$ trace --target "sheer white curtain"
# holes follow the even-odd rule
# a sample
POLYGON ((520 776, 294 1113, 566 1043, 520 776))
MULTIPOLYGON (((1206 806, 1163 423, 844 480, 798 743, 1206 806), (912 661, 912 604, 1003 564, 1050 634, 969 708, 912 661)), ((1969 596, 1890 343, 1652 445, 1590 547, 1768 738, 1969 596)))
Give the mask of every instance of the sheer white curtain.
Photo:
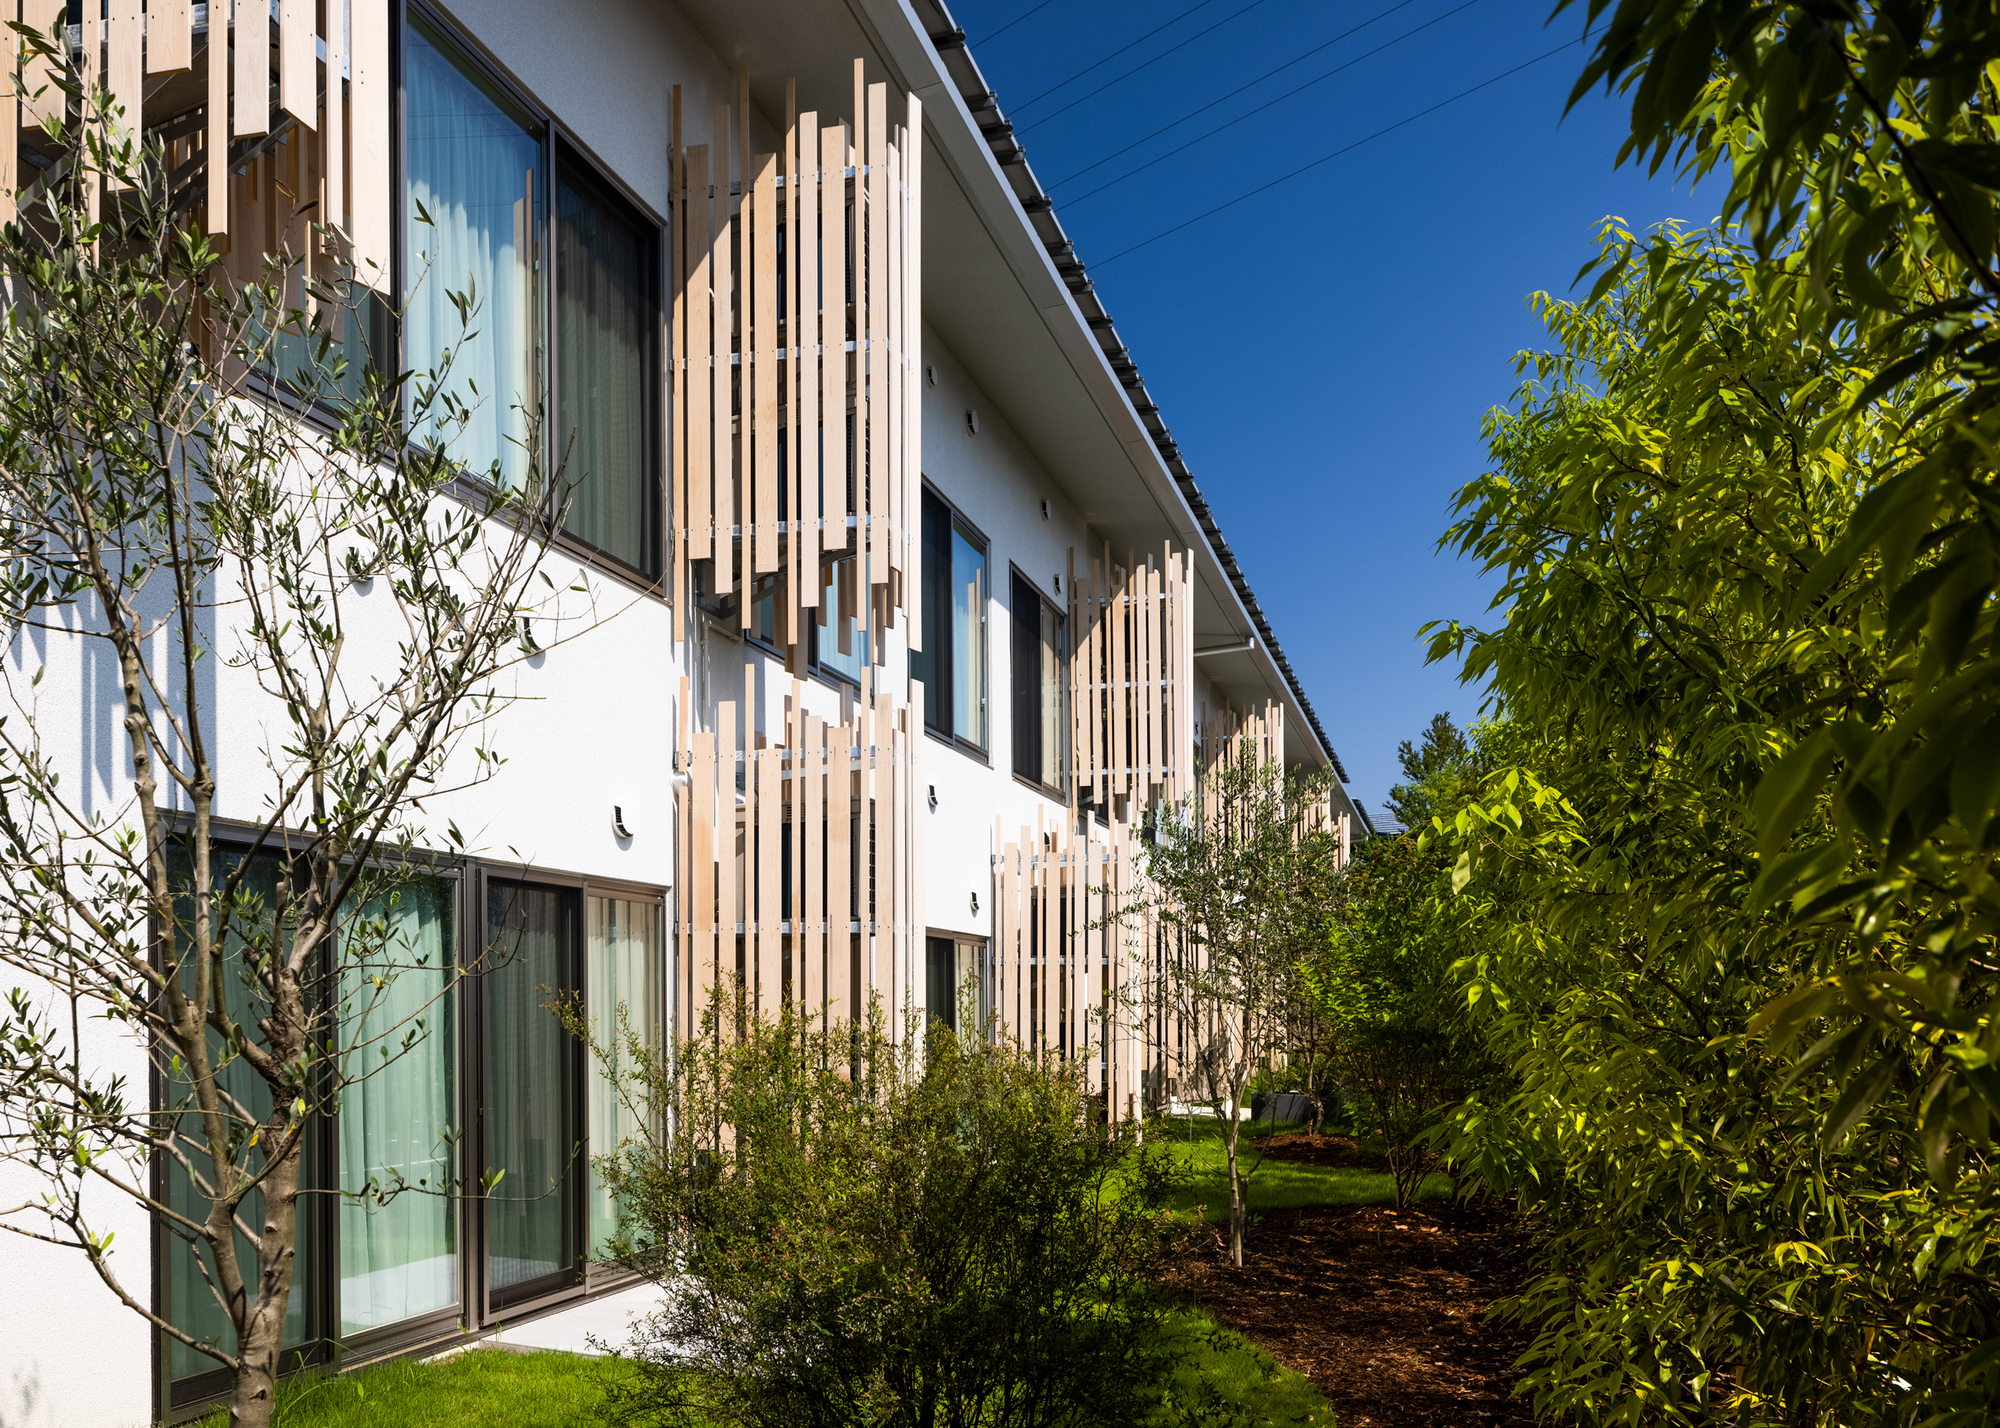
MULTIPOLYGON (((619 1021, 622 1010, 627 1025, 649 1047, 657 1049, 662 996, 663 937, 661 906, 656 902, 593 896, 589 899, 586 1004, 598 1044, 611 1050, 614 1067, 631 1070, 619 1021)), ((623 1103, 605 1067, 592 1068, 588 1131, 592 1158, 610 1153, 644 1129, 633 1109, 623 1103)), ((592 1254, 601 1252, 618 1229, 618 1204, 593 1164, 590 1177, 589 1238, 592 1254)))
POLYGON ((539 318, 534 258, 542 223, 542 137, 499 93, 454 58, 444 40, 413 14, 406 32, 407 279, 406 361, 419 374, 443 372, 442 388, 470 410, 470 421, 446 420, 443 402, 433 406, 431 426, 460 467, 514 489, 525 484, 540 411, 539 318), (457 300, 473 305, 462 319, 457 300))
POLYGON ((349 1076, 365 1078, 345 1089, 338 1112, 340 1187, 348 1191, 403 1183, 424 1188, 380 1203, 368 1197, 342 1198, 339 1221, 341 1333, 352 1333, 452 1305, 458 1300, 454 1205, 442 1192, 450 1190, 451 1146, 443 1137, 456 1120, 454 1033, 449 985, 454 959, 452 888, 445 881, 423 878, 363 905, 357 919, 378 929, 355 934, 341 970, 341 1031, 349 1076))

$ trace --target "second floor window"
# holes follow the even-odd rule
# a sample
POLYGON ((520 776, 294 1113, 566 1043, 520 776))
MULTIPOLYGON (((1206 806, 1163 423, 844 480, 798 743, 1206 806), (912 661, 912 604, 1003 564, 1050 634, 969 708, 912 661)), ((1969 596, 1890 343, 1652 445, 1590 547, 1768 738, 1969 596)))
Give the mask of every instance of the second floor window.
POLYGON ((986 636, 987 554, 984 540, 941 499, 927 489, 923 497, 923 586, 921 597, 924 649, 912 658, 912 675, 926 687, 926 723, 933 731, 983 750, 987 743, 986 698, 986 636))
POLYGON ((593 174, 587 164, 413 7, 405 33, 405 368, 440 379, 425 423, 464 472, 515 492, 560 473, 566 502, 565 529, 578 540, 649 577, 661 569, 659 447, 658 230, 593 174))
POLYGON ((461 468, 510 490, 526 487, 541 414, 538 236, 542 218, 544 130, 453 52, 448 42, 412 9, 406 33, 405 98, 408 189, 405 208, 406 368, 441 377, 441 398, 431 405, 429 425, 461 468))
POLYGON ((1063 617, 1028 580, 1016 573, 1012 581, 1011 681, 1014 771, 1022 777, 1058 791, 1065 787, 1068 720, 1063 617))

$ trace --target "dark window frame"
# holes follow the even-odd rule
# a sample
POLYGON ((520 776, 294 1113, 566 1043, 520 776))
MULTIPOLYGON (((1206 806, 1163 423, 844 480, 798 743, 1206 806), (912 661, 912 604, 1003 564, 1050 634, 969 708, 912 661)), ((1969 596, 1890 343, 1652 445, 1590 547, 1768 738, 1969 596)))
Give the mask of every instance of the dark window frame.
MULTIPOLYGON (((1018 565, 1010 561, 1009 622, 1009 699, 1013 769, 1016 779, 1058 800, 1066 800, 1067 760, 1061 757, 1070 738, 1066 727, 1058 729, 1065 748, 1058 755, 1059 781, 1052 785, 1039 776, 1042 759, 1040 715, 1040 666, 1041 634, 1039 617, 1028 631, 1026 615, 1055 614, 1060 632, 1056 678, 1059 688, 1066 685, 1070 672, 1069 611, 1041 589, 1018 565), (1023 591, 1034 600, 1033 612, 1021 609, 1023 591)), ((1066 717, 1069 706, 1065 698, 1063 710, 1066 717)))
MULTIPOLYGON (((310 1338, 284 1351, 285 1373, 331 1366, 336 1373, 345 1361, 383 1358, 409 1347, 429 1346, 457 1337, 467 1300, 461 1263, 459 1298, 454 1304, 344 1338, 339 1333, 339 1204, 333 1197, 314 1194, 309 1203, 323 1207, 311 1232, 319 1273, 303 1282, 310 1338)), ((231 1389, 230 1371, 220 1366, 177 1378, 172 1373, 171 1343, 164 1331, 152 1331, 156 1415, 162 1422, 183 1420, 221 1401, 231 1389)), ((275 846, 262 825, 218 817, 211 822, 211 837, 220 852, 283 860, 282 843, 275 846)), ((418 850, 417 859, 434 859, 422 871, 453 885, 454 958, 462 955, 471 864, 451 861, 446 853, 418 850)), ((153 1219, 150 1228, 152 1303, 163 1317, 172 1317, 168 1256, 184 1247, 153 1219)), ((321 1117, 311 1150, 338 1181, 339 1121, 337 1113, 321 1117)), ((164 1203, 170 1192, 168 1165, 158 1156, 147 1173, 151 1192, 164 1203)), ((148 1088, 151 1106, 164 1111, 167 1091, 154 1058, 149 1057, 148 1088)), ((451 1056, 460 1057, 464 1038, 462 1018, 451 1056)), ((366 861, 368 866, 387 867, 390 860, 377 856, 366 861)), ((172 833, 177 838, 185 832, 178 819, 172 833)))
MULTIPOLYGON (((425 0, 401 0, 391 18, 391 67, 394 78, 391 148, 391 282, 398 295, 406 291, 408 268, 406 29, 412 13, 447 44, 457 62, 475 72, 540 127, 542 217, 539 237, 549 273, 537 292, 544 348, 539 381, 545 457, 552 460, 556 407, 556 284, 553 279, 555 203, 558 177, 574 168, 592 189, 625 205, 649 235, 649 418, 653 438, 648 442, 650 522, 644 545, 658 563, 656 572, 634 566, 558 526, 547 532, 550 547, 670 605, 672 492, 667 477, 668 419, 666 409, 667 315, 665 308, 669 225, 542 104, 533 98, 463 26, 425 0)), ((505 495, 477 474, 460 473, 461 496, 474 505, 505 495)), ((400 371, 412 371, 405 324, 391 319, 391 343, 400 371)))
MULTIPOLYGON (((984 531, 926 477, 921 485, 920 539, 923 577, 918 594, 918 618, 923 621, 924 648, 920 655, 933 678, 926 682, 925 733, 989 765, 992 761, 992 639, 988 614, 994 601, 992 542, 984 531), (982 641, 980 683, 986 706, 983 722, 984 743, 966 739, 956 733, 952 672, 957 669, 949 606, 949 584, 938 580, 934 571, 950 569, 951 534, 954 526, 979 549, 986 562, 987 585, 980 617, 987 636, 982 641), (929 520, 932 508, 943 513, 945 537, 941 562, 931 540, 929 520), (934 677, 939 668, 947 669, 946 677, 934 677)), ((909 678, 920 677, 913 659, 909 678)))

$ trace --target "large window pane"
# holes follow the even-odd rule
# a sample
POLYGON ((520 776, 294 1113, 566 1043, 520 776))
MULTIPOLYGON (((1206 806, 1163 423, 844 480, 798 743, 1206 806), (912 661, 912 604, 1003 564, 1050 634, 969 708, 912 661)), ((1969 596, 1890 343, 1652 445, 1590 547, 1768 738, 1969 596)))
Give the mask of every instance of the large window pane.
POLYGON ((1039 653, 1040 780, 1051 788, 1066 788, 1067 735, 1068 731, 1066 673, 1064 667, 1063 618, 1045 603, 1041 608, 1039 653))
POLYGON ((500 1176, 487 1197, 488 1275, 494 1298, 505 1301, 507 1289, 577 1269, 575 1184, 584 1147, 576 1113, 579 1049, 549 1008, 552 998, 575 988, 573 895, 556 889, 496 883, 489 890, 486 990, 486 1173, 500 1176))
MULTIPOLYGON (((608 1055, 611 1067, 597 1067, 591 1083, 588 1125, 591 1157, 612 1154, 646 1129, 629 1099, 639 1089, 629 1085, 622 1096, 614 1076, 635 1070, 628 1034, 648 1049, 657 1049, 661 1009, 663 954, 661 907, 657 901, 592 896, 587 907, 588 947, 585 996, 595 1038, 608 1055)), ((618 1230, 620 1207, 592 1166, 589 1193, 589 1243, 593 1254, 602 1253, 618 1230)))
POLYGON ((344 1191, 413 1189, 386 1199, 365 1195, 342 1199, 339 1215, 341 1333, 350 1334, 453 1305, 459 1298, 449 1133, 456 1124, 454 1030, 450 989, 454 963, 453 884, 427 877, 404 884, 364 905, 348 920, 341 970, 341 1027, 346 1085, 338 1114, 340 1185, 344 1191))
POLYGON ((562 462, 569 503, 566 527, 579 538, 634 567, 655 574, 658 562, 654 515, 652 331, 652 238, 626 208, 586 185, 566 180, 557 187, 557 345, 556 376, 558 421, 550 463, 562 462))
POLYGON ((421 374, 442 375, 442 389, 462 404, 467 419, 448 417, 441 403, 430 412, 430 431, 463 468, 510 488, 522 488, 530 471, 530 450, 541 408, 536 250, 543 219, 541 134, 492 85, 453 55, 447 43, 413 12, 405 34, 408 301, 406 366, 421 374), (477 305, 463 320, 455 298, 477 305))
MULTIPOLYGON (((272 938, 290 939, 278 919, 279 862, 263 857, 252 862, 241 885, 244 893, 258 901, 248 925, 233 924, 225 942, 224 998, 231 1014, 241 1024, 254 1025, 267 1004, 261 993, 246 984, 241 972, 246 938, 268 948, 272 938)), ((234 1350, 234 1334, 212 1287, 213 1262, 206 1250, 169 1235, 166 1259, 167 1299, 173 1322, 193 1336, 234 1350)), ((168 1159, 169 1198, 175 1209, 195 1219, 206 1219, 210 1203, 189 1173, 207 1185, 215 1181, 201 1119, 194 1112, 194 1088, 188 1080, 169 1075, 164 1092, 177 1143, 188 1163, 168 1159)), ((320 1196, 306 1195, 298 1203, 297 1246, 283 1341, 293 1347, 318 1336, 308 1308, 322 1268, 315 1253, 320 1196)), ((240 1058, 228 1060, 217 1078, 221 1090, 259 1120, 270 1114, 269 1086, 240 1058)), ((212 1372, 220 1364, 173 1339, 169 1343, 169 1373, 176 1379, 212 1372)), ((251 1299, 257 1295, 254 1249, 240 1234, 235 1245, 251 1299)), ((300 1184, 307 1188, 318 1183, 324 1164, 308 1140, 300 1184)), ((251 1193, 239 1212, 248 1224, 260 1223, 263 1214, 261 1194, 251 1193)), ((218 888, 239 860, 219 857, 213 866, 218 888)), ((193 917, 193 900, 185 897, 176 904, 184 927, 193 917)), ((181 966, 184 985, 193 992, 195 972, 189 958, 181 966)), ((211 1033, 211 1054, 219 1063, 227 1058, 223 1043, 211 1033)), ((254 1150, 237 1162, 253 1172, 263 1167, 254 1150)), ((190 865, 180 862, 183 879, 190 865)))
POLYGON ((985 746, 985 625, 986 559, 984 549, 974 543, 963 529, 954 524, 951 543, 952 657, 952 702, 953 732, 962 739, 979 746, 985 746))

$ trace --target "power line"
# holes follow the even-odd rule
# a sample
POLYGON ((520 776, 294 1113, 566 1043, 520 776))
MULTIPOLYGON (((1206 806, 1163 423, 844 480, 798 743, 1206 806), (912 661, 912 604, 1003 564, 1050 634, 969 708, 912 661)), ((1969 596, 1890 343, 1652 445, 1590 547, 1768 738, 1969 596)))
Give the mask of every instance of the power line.
POLYGON ((1266 0, 1251 0, 1251 2, 1218 22, 1188 37, 1093 90, 1023 127, 1023 131, 1041 125, 1113 87, 1197 40, 1254 9, 1266 0))
POLYGON ((1018 112, 1065 87, 1132 48, 1199 10, 1214 2, 1214 0, 1199 0, 1199 2, 1161 25, 1078 71, 1049 89, 1015 107, 1018 112))
POLYGON ((1040 2, 984 37, 982 43, 989 43, 997 37, 1055 2, 1055 0, 1040 0, 1040 2))
POLYGON ((1156 138, 1190 119, 1256 86, 1340 41, 1413 4, 1417 0, 1400 0, 1388 9, 1316 46, 1273 70, 1181 116, 1168 124, 1048 186, 1051 191, 1156 138))
POLYGON ((1406 32, 1238 116, 1175 147, 1099 186, 1065 202, 1073 206, 1109 189, 1213 137, 1286 100, 1322 83, 1341 72, 1355 66, 1470 7, 1480 0, 1464 0, 1461 4, 1406 32))
MULTIPOLYGON (((1572 48, 1576 42, 1570 42, 1546 52, 1459 93, 1228 201, 1169 228, 1091 265, 1100 268, 1321 166, 1341 156, 1490 86, 1512 75, 1572 48)), ((1584 33, 1582 40, 1587 41, 1604 27, 1584 33)))

